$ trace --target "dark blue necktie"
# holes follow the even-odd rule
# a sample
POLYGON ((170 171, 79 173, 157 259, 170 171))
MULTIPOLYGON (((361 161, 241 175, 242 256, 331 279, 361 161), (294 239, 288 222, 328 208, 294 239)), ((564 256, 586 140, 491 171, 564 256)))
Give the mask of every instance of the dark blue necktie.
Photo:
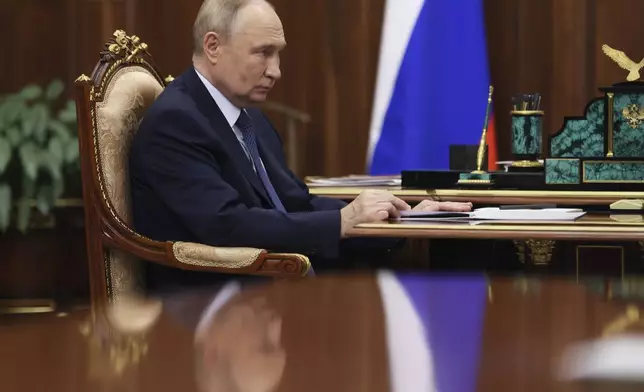
POLYGON ((251 119, 243 109, 236 123, 242 134, 243 139, 257 174, 275 207, 277 209, 281 211, 286 211, 269 178, 268 174, 261 161, 251 119))

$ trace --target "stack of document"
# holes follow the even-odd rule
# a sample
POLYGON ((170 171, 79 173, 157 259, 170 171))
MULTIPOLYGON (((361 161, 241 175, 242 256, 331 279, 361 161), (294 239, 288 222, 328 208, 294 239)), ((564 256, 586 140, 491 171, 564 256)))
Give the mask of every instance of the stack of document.
POLYGON ((356 175, 350 175, 352 176, 332 177, 313 177, 307 179, 307 185, 310 187, 350 187, 399 186, 401 185, 401 181, 400 176, 378 176, 356 175))
POLYGON ((401 215, 400 220, 437 220, 441 221, 446 220, 459 221, 468 220, 497 221, 574 221, 582 216, 586 213, 581 209, 561 208, 527 209, 501 209, 497 207, 475 209, 477 210, 470 212, 424 211, 401 211, 401 215))

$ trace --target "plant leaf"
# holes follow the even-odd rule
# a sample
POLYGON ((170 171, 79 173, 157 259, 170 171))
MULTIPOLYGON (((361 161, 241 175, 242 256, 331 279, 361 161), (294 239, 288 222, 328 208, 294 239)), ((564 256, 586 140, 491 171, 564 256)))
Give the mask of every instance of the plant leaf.
POLYGON ((20 200, 17 207, 16 227, 22 234, 26 234, 29 225, 31 214, 31 207, 27 200, 20 200))
POLYGON ((65 156, 65 161, 68 163, 72 163, 76 161, 78 161, 79 155, 79 143, 78 138, 74 137, 70 139, 70 140, 66 147, 65 156))
POLYGON ((58 117, 59 120, 65 123, 75 123, 76 121, 76 106, 74 101, 73 100, 69 100, 64 108, 59 112, 58 117))
POLYGON ((24 87, 19 94, 23 99, 28 100, 32 100, 37 98, 41 96, 42 94, 42 89, 40 86, 33 84, 24 87))
POLYGON ((20 146, 19 151, 19 155, 24 172, 28 178, 34 181, 36 180, 39 163, 40 158, 39 157, 38 150, 35 144, 30 141, 20 146))
POLYGON ((25 107, 21 113, 22 123, 22 133, 24 137, 29 137, 33 134, 37 120, 38 113, 32 108, 25 107))
POLYGON ((5 128, 6 126, 6 122, 7 114, 9 110, 11 105, 13 104, 10 100, 9 98, 2 97, 0 100, 0 128, 5 128))
POLYGON ((54 134, 65 144, 68 142, 71 137, 71 132, 69 127, 60 121, 56 119, 50 119, 48 126, 54 134))
POLYGON ((67 109, 74 112, 75 114, 76 108, 76 102, 72 99, 71 99, 67 101, 66 106, 67 109))
POLYGON ((18 128, 16 127, 12 127, 7 130, 6 135, 6 136, 10 143, 12 147, 17 147, 20 143, 22 140, 22 134, 18 128))
POLYGON ((22 197, 17 207, 16 226, 19 231, 24 234, 26 233, 29 226, 30 219, 31 213, 31 207, 28 201, 33 198, 35 193, 35 181, 28 176, 23 174, 22 183, 22 197))
POLYGON ((53 154, 49 150, 44 150, 40 152, 39 167, 45 169, 51 176, 52 180, 56 180, 62 178, 62 156, 60 159, 53 154))
POLYGON ((54 204, 56 200, 62 196, 65 190, 65 183, 64 178, 62 175, 61 177, 55 178, 52 179, 52 197, 54 201, 53 200, 54 204))
POLYGON ((26 199, 30 199, 34 197, 35 193, 35 180, 34 180, 27 176, 23 176, 22 181, 22 197, 26 199))
POLYGON ((46 134, 48 122, 50 117, 49 112, 49 107, 42 103, 34 105, 33 109, 32 109, 35 117, 34 124, 34 130, 33 128, 34 135, 38 143, 44 143, 46 139, 47 134, 46 134))
POLYGON ((6 184, 0 184, 0 232, 6 232, 9 226, 10 222, 11 211, 12 203, 12 198, 11 187, 6 184))
POLYGON ((0 175, 3 174, 8 164, 11 159, 12 153, 12 149, 10 141, 6 138, 0 137, 0 175))
POLYGON ((47 100, 54 100, 59 97, 63 90, 64 90, 64 86, 63 82, 59 79, 54 79, 48 86, 45 95, 47 100))
POLYGON ((22 113, 26 108, 24 101, 20 96, 15 96, 15 95, 7 98, 0 107, 0 123, 2 123, 6 126, 10 126, 17 120, 21 117, 22 113))
POLYGON ((1 99, 0 100, 0 134, 2 134, 2 131, 7 127, 5 124, 5 120, 6 114, 5 116, 6 108, 6 102, 1 99))
POLYGON ((44 215, 48 215, 54 205, 55 201, 54 193, 53 191, 53 187, 49 185, 44 185, 39 188, 36 197, 36 208, 44 215))
POLYGON ((60 137, 56 136, 54 137, 53 137, 49 140, 48 149, 49 152, 58 159, 59 162, 63 162, 65 155, 63 144, 60 137))
POLYGON ((64 191, 64 178, 62 174, 63 164, 63 156, 62 145, 61 148, 59 157, 50 150, 44 151, 41 152, 40 167, 50 174, 52 185, 51 190, 50 188, 51 198, 54 200, 61 196, 64 191))

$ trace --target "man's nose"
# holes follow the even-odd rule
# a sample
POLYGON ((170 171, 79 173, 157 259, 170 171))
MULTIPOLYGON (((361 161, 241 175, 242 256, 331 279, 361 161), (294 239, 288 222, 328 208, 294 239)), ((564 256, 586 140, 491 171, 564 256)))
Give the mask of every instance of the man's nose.
POLYGON ((272 79, 277 80, 281 78, 280 61, 278 56, 274 56, 269 62, 266 72, 267 77, 271 78, 272 79))

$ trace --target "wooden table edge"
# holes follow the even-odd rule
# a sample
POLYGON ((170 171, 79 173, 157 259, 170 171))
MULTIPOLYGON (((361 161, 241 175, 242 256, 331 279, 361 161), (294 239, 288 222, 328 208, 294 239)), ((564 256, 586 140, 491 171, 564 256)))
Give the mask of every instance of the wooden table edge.
POLYGON ((427 199, 432 199, 440 201, 454 201, 495 204, 511 204, 548 203, 566 205, 606 205, 618 200, 627 199, 644 199, 644 192, 591 191, 536 191, 502 190, 436 190, 406 189, 387 187, 364 188, 360 187, 310 187, 309 191, 313 195, 344 199, 353 199, 361 192, 367 189, 384 189, 390 191, 395 195, 409 201, 421 201, 427 199))
POLYGON ((473 225, 461 224, 406 224, 384 223, 361 224, 349 231, 349 236, 362 237, 389 237, 412 238, 437 238, 507 239, 511 240, 532 239, 570 240, 623 241, 644 241, 644 224, 624 224, 610 225, 592 224, 546 225, 502 224, 473 225))

